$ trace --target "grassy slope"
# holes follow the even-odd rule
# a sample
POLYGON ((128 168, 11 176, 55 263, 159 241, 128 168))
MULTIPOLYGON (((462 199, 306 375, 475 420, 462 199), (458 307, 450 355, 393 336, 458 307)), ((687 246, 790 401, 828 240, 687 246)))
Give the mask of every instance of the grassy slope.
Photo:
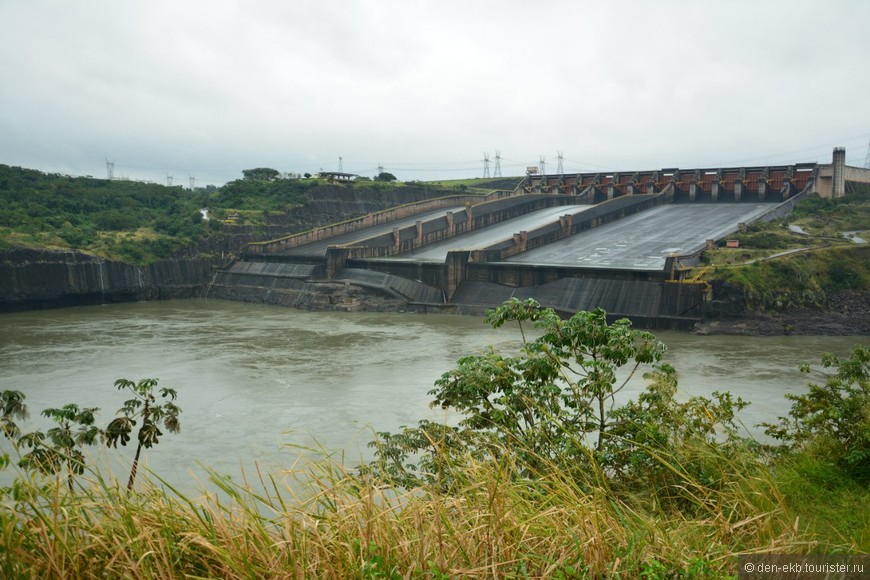
POLYGON ((754 223, 746 232, 734 236, 740 243, 740 248, 732 249, 721 247, 706 253, 705 260, 714 266, 706 278, 724 281, 744 289, 750 308, 779 310, 805 306, 824 306, 827 291, 863 291, 870 287, 870 244, 856 244, 843 236, 842 232, 853 232, 859 237, 870 240, 870 188, 858 188, 844 198, 836 200, 813 198, 803 201, 787 220, 754 223), (807 235, 791 232, 787 225, 798 225, 807 235), (801 250, 795 253, 769 259, 789 250, 801 250))
POLYGON ((507 177, 503 178, 477 178, 450 180, 431 181, 426 183, 449 188, 460 188, 464 186, 469 192, 476 193, 488 193, 494 190, 504 189, 512 191, 522 181, 523 177, 507 177))

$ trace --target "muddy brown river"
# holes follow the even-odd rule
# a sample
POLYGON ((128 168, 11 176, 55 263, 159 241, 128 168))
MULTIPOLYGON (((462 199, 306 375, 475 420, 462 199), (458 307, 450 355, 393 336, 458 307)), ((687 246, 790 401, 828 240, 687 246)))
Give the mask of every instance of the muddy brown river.
MULTIPOLYGON (((158 446, 145 452, 146 465, 172 483, 186 487, 204 474, 200 463, 232 476, 257 464, 273 473, 289 466, 301 455, 314 456, 300 447, 330 450, 351 465, 371 456, 366 446, 374 431, 393 430, 422 418, 439 419, 445 413, 428 408, 428 393, 436 379, 464 355, 480 351, 488 345, 515 350, 520 334, 513 328, 491 329, 479 318, 443 315, 394 313, 322 313, 214 300, 183 300, 72 308, 0 315, 0 388, 25 391, 32 416, 25 426, 47 427, 38 411, 72 402, 101 408, 102 423, 108 423, 125 398, 112 385, 117 378, 159 377, 160 384, 178 389, 182 431, 176 435, 166 434, 158 446)), ((680 373, 681 396, 708 395, 714 390, 729 390, 753 403, 741 416, 749 432, 759 434, 754 425, 788 411, 783 394, 804 389, 808 378, 796 370, 801 360, 815 361, 823 350, 845 355, 852 346, 869 338, 792 336, 770 337, 694 336, 685 333, 662 332, 656 334, 669 346, 667 359, 680 373)), ((134 450, 100 451, 98 459, 122 474, 134 450)), ((643 385, 639 379, 624 394, 632 397, 643 385)))

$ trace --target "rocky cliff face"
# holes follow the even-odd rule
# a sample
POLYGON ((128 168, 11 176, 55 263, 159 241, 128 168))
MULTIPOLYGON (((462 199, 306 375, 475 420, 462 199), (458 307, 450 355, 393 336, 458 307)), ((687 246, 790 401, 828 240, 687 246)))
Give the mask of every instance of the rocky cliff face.
POLYGON ((824 306, 797 308, 780 311, 753 310, 748 305, 742 289, 728 283, 714 282, 714 295, 716 299, 706 305, 704 311, 704 322, 695 327, 694 332, 698 334, 723 334, 756 336, 797 334, 795 335, 864 336, 870 335, 870 291, 835 291, 825 292, 824 306))
POLYGON ((148 266, 138 266, 105 260, 73 251, 22 250, 0 252, 0 312, 67 306, 168 298, 194 297, 204 294, 211 277, 216 260, 199 258, 165 260, 148 266))

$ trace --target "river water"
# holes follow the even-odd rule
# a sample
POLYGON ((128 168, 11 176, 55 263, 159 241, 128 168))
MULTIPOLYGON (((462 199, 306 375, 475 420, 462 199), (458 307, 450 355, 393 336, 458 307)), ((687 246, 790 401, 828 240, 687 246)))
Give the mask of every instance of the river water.
MULTIPOLYGON (((116 379, 158 377, 161 385, 178 390, 182 432, 164 435, 158 446, 144 452, 146 466, 174 484, 190 490, 204 474, 201 463, 232 477, 256 464, 267 472, 281 471, 299 458, 318 455, 301 447, 333 451, 351 465, 371 456, 366 446, 374 431, 389 431, 422 418, 446 418, 443 411, 427 408, 434 381, 461 357, 491 345, 508 350, 517 348, 520 336, 514 328, 491 329, 479 318, 429 314, 304 312, 286 308, 212 300, 182 300, 71 308, 0 315, 0 388, 24 391, 32 416, 26 427, 47 427, 38 411, 72 402, 101 408, 101 424, 107 423, 127 397, 112 386, 116 379)), ((804 390, 808 378, 797 370, 800 361, 816 361, 822 351, 846 354, 854 343, 868 343, 868 337, 768 337, 696 336, 675 332, 661 332, 656 335, 670 347, 666 358, 679 372, 681 396, 708 395, 715 390, 728 390, 753 403, 741 416, 749 432, 757 434, 756 424, 788 412, 783 393, 804 390)), ((121 475, 134 449, 99 453, 121 475)), ((643 386, 638 379, 625 392, 626 397, 637 393, 643 386)))

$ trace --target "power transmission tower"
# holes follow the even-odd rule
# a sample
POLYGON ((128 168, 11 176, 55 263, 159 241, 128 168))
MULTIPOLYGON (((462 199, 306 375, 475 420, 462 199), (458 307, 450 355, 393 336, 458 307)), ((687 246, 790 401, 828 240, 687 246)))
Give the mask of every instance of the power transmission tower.
POLYGON ((173 185, 173 176, 167 174, 167 187, 172 187, 173 185))
POLYGON ((490 174, 489 165, 490 162, 488 153, 484 152, 484 163, 483 178, 491 178, 490 174))
POLYGON ((870 143, 868 143, 868 150, 865 158, 864 167, 866 169, 870 169, 870 143))
POLYGON ((195 184, 195 177, 193 176, 189 176, 189 188, 191 191, 194 190, 195 184))
POLYGON ((545 176, 546 172, 546 165, 545 158, 542 154, 540 157, 539 165, 540 169, 540 174, 545 176))
POLYGON ((343 160, 341 156, 339 156, 338 172, 341 173, 343 172, 343 160))
POLYGON ((493 177, 502 177, 501 167, 500 163, 501 159, 500 152, 496 149, 495 156, 495 166, 494 170, 493 177))
POLYGON ((563 175, 564 171, 563 170, 563 154, 561 151, 557 151, 557 170, 556 174, 563 175))
POLYGON ((384 173, 384 167, 383 165, 379 163, 377 166, 377 169, 378 175, 384 173))
POLYGON ((107 158, 106 160, 107 174, 107 179, 109 180, 113 180, 114 178, 114 161, 110 162, 107 158))

